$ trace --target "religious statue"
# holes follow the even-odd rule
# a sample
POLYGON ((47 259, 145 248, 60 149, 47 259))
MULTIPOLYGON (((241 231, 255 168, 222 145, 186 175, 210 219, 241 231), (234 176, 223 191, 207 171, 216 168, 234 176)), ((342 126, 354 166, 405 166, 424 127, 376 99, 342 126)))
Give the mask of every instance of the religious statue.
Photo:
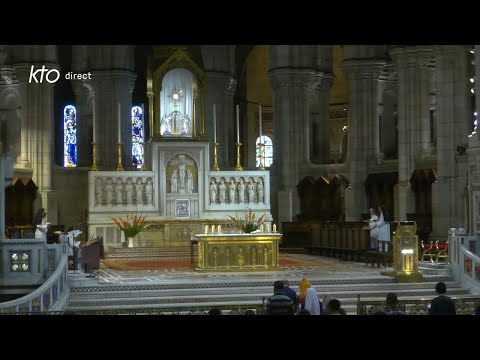
POLYGON ((184 189, 185 187, 185 174, 186 176, 185 164, 184 162, 180 162, 178 166, 178 171, 180 183, 180 188, 184 189))
POLYGON ((95 183, 96 204, 97 205, 103 205, 104 189, 103 180, 100 178, 96 178, 95 183))
POLYGON ((211 180, 210 187, 210 203, 216 203, 216 201, 217 187, 215 183, 215 179, 212 178, 211 180))
POLYGON ((221 181, 219 185, 219 200, 220 204, 221 204, 225 203, 226 191, 226 186, 223 179, 221 179, 221 181))
POLYGON ((173 159, 169 162, 170 166, 174 166, 175 168, 172 175, 171 182, 171 193, 178 193, 182 194, 189 193, 193 193, 194 182, 192 170, 186 168, 189 167, 194 167, 194 162, 187 158, 185 154, 179 154, 178 157, 173 159), (188 182, 190 175, 190 183, 188 182))
POLYGON ((153 205, 153 186, 152 179, 150 178, 148 178, 146 184, 145 189, 147 205, 153 205))
POLYGON ((121 178, 119 176, 116 181, 115 188, 116 200, 116 204, 118 205, 122 205, 123 203, 123 183, 121 178))
POLYGON ((136 204, 138 205, 142 205, 144 204, 143 197, 143 183, 142 178, 137 178, 136 183, 136 204))
POLYGON ((106 183, 106 204, 108 205, 112 205, 113 203, 113 195, 114 191, 113 186, 113 182, 111 178, 107 178, 106 183))
POLYGON ((253 182, 253 180, 249 180, 248 185, 247 183, 247 188, 248 202, 250 203, 254 203, 255 193, 253 182))
POLYGON ((229 200, 230 204, 234 204, 235 202, 235 188, 236 188, 235 184, 234 179, 231 179, 229 185, 228 184, 229 194, 229 200))
POLYGON ((171 182, 171 193, 178 193, 178 174, 176 169, 175 169, 172 175, 171 182))
POLYGON ((263 203, 264 190, 264 186, 263 183, 262 178, 260 178, 258 179, 257 188, 257 192, 258 198, 257 202, 259 203, 263 203))
POLYGON ((187 170, 187 178, 186 187, 186 191, 188 194, 192 194, 193 192, 193 176, 190 170, 187 170))
POLYGON ((240 181, 238 185, 238 202, 241 203, 239 204, 244 203, 245 188, 245 184, 243 183, 243 179, 240 179, 240 181))
POLYGON ((128 177, 125 188, 126 192, 127 200, 127 205, 133 205, 133 192, 134 188, 132 179, 128 177))

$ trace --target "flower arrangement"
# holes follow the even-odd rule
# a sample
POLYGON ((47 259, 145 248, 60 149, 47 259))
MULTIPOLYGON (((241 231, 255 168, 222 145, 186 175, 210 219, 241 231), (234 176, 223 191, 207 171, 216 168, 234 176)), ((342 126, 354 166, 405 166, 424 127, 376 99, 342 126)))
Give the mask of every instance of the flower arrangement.
POLYGON ((133 237, 140 233, 143 230, 149 226, 145 222, 146 215, 128 214, 124 220, 122 217, 115 218, 115 217, 112 218, 115 224, 119 227, 121 231, 123 231, 126 237, 133 237))
POLYGON ((257 220, 255 220, 256 214, 248 207, 244 215, 244 218, 239 217, 236 213, 235 217, 229 216, 233 223, 234 227, 246 233, 250 233, 258 229, 265 221, 265 213, 257 220))

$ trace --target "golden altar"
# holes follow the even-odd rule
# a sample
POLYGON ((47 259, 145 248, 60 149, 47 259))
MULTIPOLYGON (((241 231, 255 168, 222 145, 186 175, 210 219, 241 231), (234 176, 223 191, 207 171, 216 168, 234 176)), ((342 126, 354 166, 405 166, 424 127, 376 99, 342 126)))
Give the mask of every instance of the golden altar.
POLYGON ((268 234, 199 234, 195 236, 198 241, 198 259, 197 270, 216 270, 227 271, 276 269, 279 265, 278 256, 279 242, 282 238, 282 234, 274 233, 268 234))

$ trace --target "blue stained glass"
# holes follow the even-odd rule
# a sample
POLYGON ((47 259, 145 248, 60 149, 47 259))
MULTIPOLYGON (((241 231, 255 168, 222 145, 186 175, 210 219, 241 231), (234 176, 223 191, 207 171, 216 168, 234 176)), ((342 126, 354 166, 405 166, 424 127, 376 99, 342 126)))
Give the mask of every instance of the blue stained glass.
POLYGON ((64 167, 77 167, 77 150, 76 139, 77 141, 76 132, 76 110, 75 106, 71 105, 67 105, 64 109, 64 167))
POLYGON ((141 107, 137 106, 133 106, 131 111, 132 127, 132 162, 133 166, 137 169, 141 169, 143 165, 144 161, 144 148, 143 144, 144 140, 143 112, 141 107))
POLYGON ((272 140, 267 136, 262 136, 257 138, 256 143, 256 167, 259 167, 261 162, 265 168, 270 167, 273 162, 273 147, 272 140))

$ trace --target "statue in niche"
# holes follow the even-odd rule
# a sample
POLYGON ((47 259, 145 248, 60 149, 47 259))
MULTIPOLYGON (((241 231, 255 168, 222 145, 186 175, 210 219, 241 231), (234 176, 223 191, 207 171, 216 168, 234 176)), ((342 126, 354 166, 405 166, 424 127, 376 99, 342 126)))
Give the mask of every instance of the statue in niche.
POLYGON ((231 179, 229 185, 228 184, 229 194, 229 200, 230 204, 234 204, 235 202, 235 192, 236 186, 234 180, 235 179, 231 179))
POLYGON ((123 203, 123 182, 121 178, 119 176, 116 181, 115 188, 116 200, 116 204, 118 205, 122 205, 123 203))
POLYGON ((193 192, 193 176, 190 170, 187 170, 187 178, 186 187, 186 191, 188 194, 192 194, 193 192))
POLYGON ((103 181, 102 179, 98 177, 95 181, 95 187, 96 201, 96 205, 103 205, 104 192, 104 188, 103 181))
POLYGON ((263 203, 264 190, 264 186, 263 183, 262 178, 260 178, 258 179, 257 188, 257 193, 258 197, 257 202, 259 203, 263 203))
POLYGON ((153 205, 153 183, 151 178, 148 178, 146 183, 145 188, 146 199, 147 205, 153 205))
POLYGON ((225 183, 223 179, 222 178, 218 187, 219 189, 219 200, 220 204, 224 204, 225 203, 226 193, 226 187, 225 183))
POLYGON ((247 189, 248 201, 250 204, 254 203, 255 193, 253 182, 254 181, 250 179, 247 185, 247 189))
POLYGON ((113 182, 111 178, 107 178, 106 183, 106 204, 108 205, 112 205, 113 203, 114 190, 113 186, 113 182))
POLYGON ((212 178, 210 182, 210 203, 212 204, 216 203, 217 187, 216 183, 214 178, 212 178))
POLYGON ((133 205, 133 189, 134 191, 133 180, 130 178, 128 178, 126 184, 125 188, 126 192, 127 201, 127 205, 133 205))
POLYGON ((171 193, 178 193, 178 173, 176 169, 175 169, 172 175, 171 182, 171 193))
POLYGON ((179 194, 192 193, 193 191, 193 175, 191 171, 187 170, 187 166, 194 166, 194 162, 189 159, 187 159, 185 154, 179 154, 177 158, 170 161, 170 164, 176 167, 173 174, 177 173, 177 186, 175 192, 174 181, 174 175, 172 175, 172 181, 171 185, 172 185, 171 193, 181 193, 179 194), (192 183, 188 184, 188 171, 190 172, 191 178, 191 182, 192 183))
POLYGON ((136 183, 136 204, 138 205, 142 205, 144 204, 143 197, 143 183, 142 178, 137 178, 136 183))
POLYGON ((240 204, 244 203, 245 193, 245 185, 242 178, 240 181, 238 185, 238 201, 240 204))

